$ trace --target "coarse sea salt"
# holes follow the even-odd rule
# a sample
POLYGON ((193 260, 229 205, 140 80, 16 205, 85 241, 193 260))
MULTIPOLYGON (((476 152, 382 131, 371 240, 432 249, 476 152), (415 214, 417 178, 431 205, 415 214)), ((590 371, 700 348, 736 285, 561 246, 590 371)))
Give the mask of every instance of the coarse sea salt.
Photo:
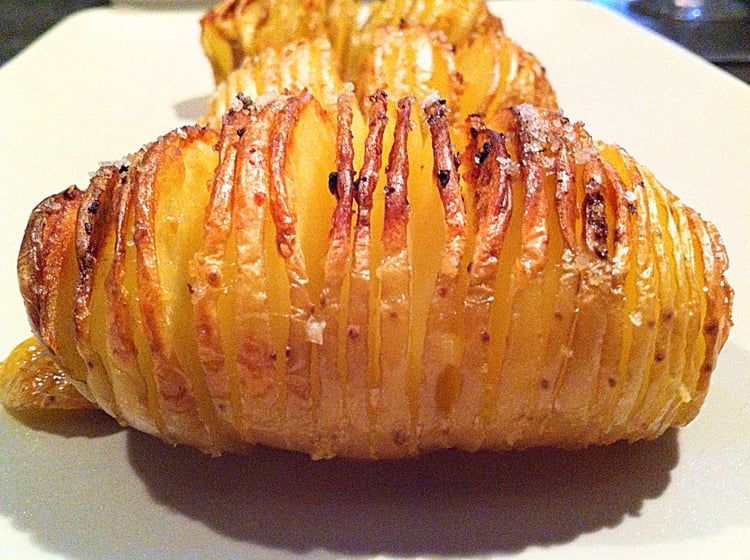
POLYGON ((438 91, 436 90, 427 95, 424 99, 422 103, 422 109, 425 111, 431 106, 437 103, 441 103, 442 99, 438 91))
POLYGON ((316 320, 312 316, 308 318, 305 325, 308 341, 321 346, 323 343, 323 333, 326 325, 326 321, 320 321, 316 320))

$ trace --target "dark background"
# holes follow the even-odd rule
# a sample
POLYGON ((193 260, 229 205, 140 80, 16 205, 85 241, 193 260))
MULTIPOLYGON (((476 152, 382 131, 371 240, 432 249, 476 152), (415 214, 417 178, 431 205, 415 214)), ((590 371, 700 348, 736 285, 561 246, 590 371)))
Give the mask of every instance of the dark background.
MULTIPOLYGON (((701 17, 691 20, 676 20, 654 11, 654 0, 594 0, 624 14, 632 19, 678 42, 750 84, 750 16, 750 0, 734 0, 734 16, 717 19, 701 17)), ((109 0, 0 0, 0 65, 6 62, 59 20, 77 10, 110 4, 109 0)), ((732 4, 727 0, 724 4, 732 4)))

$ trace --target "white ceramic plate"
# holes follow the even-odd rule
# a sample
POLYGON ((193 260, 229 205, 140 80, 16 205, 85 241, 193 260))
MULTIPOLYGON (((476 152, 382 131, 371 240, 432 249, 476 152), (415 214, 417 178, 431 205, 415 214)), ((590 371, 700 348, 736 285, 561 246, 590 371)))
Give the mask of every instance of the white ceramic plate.
MULTIPOLYGON (((750 545, 750 382, 750 301, 743 283, 750 277, 750 155, 750 88, 685 51, 599 7, 582 3, 494 3, 510 34, 543 61, 569 117, 585 121, 594 136, 623 145, 681 197, 718 225, 731 257, 730 279, 736 288, 735 327, 720 360, 705 407, 692 425, 651 442, 571 453, 543 450, 502 455, 442 453, 410 461, 377 463, 313 462, 299 454, 262 450, 248 457, 207 458, 189 449, 170 449, 154 438, 120 428, 105 418, 77 418, 65 424, 33 426, 0 411, 0 558, 287 558, 380 557, 659 558, 746 558, 750 545)), ((89 10, 67 19, 0 70, 0 189, 0 222, 5 240, 0 247, 0 284, 6 291, 0 302, 0 354, 29 335, 14 274, 16 253, 28 214, 39 199, 72 183, 85 184, 100 160, 113 160, 198 115, 212 86, 210 70, 198 47, 198 12, 118 9, 89 10)))

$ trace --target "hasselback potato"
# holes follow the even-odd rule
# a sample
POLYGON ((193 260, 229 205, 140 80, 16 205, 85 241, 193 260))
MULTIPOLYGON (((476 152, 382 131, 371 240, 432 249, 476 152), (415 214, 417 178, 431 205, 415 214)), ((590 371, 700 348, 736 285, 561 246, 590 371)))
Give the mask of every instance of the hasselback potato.
POLYGON ((348 0, 286 2, 230 0, 219 5, 201 19, 204 49, 214 69, 217 87, 200 122, 219 128, 222 117, 238 93, 242 92, 254 99, 266 93, 298 93, 307 88, 329 112, 335 110, 337 93, 344 83, 353 83, 359 106, 364 106, 368 95, 378 88, 386 88, 394 99, 413 93, 418 101, 437 90, 451 109, 448 117, 456 123, 472 113, 492 115, 501 108, 524 103, 556 110, 557 104, 555 94, 539 61, 504 34, 500 20, 489 13, 483 0, 467 0, 463 2, 392 0, 366 3, 370 16, 361 24, 357 24, 358 3, 348 0))
POLYGON ((443 99, 430 95, 420 105, 409 95, 394 100, 378 89, 365 99, 364 118, 351 88, 343 88, 330 112, 309 92, 268 97, 256 104, 240 94, 217 130, 192 125, 175 130, 120 161, 101 167, 85 192, 72 188, 46 199, 32 213, 19 257, 19 281, 35 334, 80 391, 124 424, 216 454, 257 443, 307 452, 315 457, 401 457, 440 447, 503 449, 542 445, 573 447, 654 437, 693 418, 703 402, 716 357, 729 332, 732 293, 723 275, 728 263, 716 228, 682 203, 621 148, 593 141, 580 123, 571 123, 560 112, 524 104, 451 123, 443 99))
POLYGON ((218 4, 201 18, 201 44, 213 68, 216 84, 221 83, 248 58, 256 56, 266 49, 278 49, 298 41, 324 39, 329 42, 346 69, 345 79, 349 80, 369 54, 375 41, 373 37, 384 28, 422 27, 441 34, 443 41, 454 45, 466 44, 476 33, 502 34, 503 29, 501 20, 489 12, 484 0, 464 0, 457 2, 450 0, 377 0, 361 2, 357 0, 290 0, 282 3, 271 0, 225 0, 218 4), (367 15, 365 21, 360 23, 361 14, 367 15))

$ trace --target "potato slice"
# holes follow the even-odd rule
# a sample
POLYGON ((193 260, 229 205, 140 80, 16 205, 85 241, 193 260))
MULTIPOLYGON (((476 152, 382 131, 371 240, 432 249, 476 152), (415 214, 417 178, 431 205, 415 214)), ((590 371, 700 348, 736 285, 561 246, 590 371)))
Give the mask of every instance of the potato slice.
POLYGON ((472 36, 468 42, 456 48, 455 63, 462 75, 463 90, 459 95, 457 106, 462 115, 477 113, 490 117, 503 108, 525 103, 530 103, 540 107, 557 108, 555 95, 546 77, 545 70, 536 58, 525 51, 505 35, 494 33, 479 33, 472 36))
POLYGON ((321 38, 312 40, 301 40, 278 49, 269 46, 256 55, 245 59, 242 64, 228 75, 225 81, 219 84, 209 103, 208 109, 199 121, 215 128, 220 128, 223 115, 232 107, 235 97, 241 92, 251 99, 256 99, 264 94, 299 93, 305 89, 309 90, 330 113, 335 112, 337 96, 343 86, 341 75, 340 59, 334 51, 328 39, 321 38))
POLYGON ((354 198, 357 206, 355 223, 353 231, 347 321, 347 398, 351 432, 360 439, 371 439, 372 413, 373 405, 370 401, 370 392, 379 390, 379 382, 375 375, 377 361, 378 333, 376 319, 378 315, 375 298, 379 288, 379 279, 373 272, 381 256, 373 249, 373 207, 382 159, 383 141, 387 120, 387 99, 383 90, 378 90, 369 98, 368 131, 364 142, 363 161, 355 183, 354 198))
POLYGON ((201 43, 212 65, 216 84, 223 82, 235 68, 241 65, 244 59, 255 55, 265 48, 281 49, 284 45, 303 39, 327 38, 339 53, 344 52, 357 14, 358 6, 353 0, 298 0, 279 2, 268 0, 225 0, 201 18, 201 43))
POLYGON ((461 76, 456 68, 453 49, 438 32, 422 26, 396 27, 383 25, 374 30, 366 51, 362 55, 357 63, 351 63, 349 69, 354 73, 346 77, 354 82, 362 102, 365 94, 379 88, 386 88, 391 96, 397 99, 412 93, 420 103, 429 95, 437 91, 439 96, 446 99, 449 106, 453 107, 457 105, 458 95, 461 89, 461 76))
POLYGON ((15 412, 29 411, 98 409, 98 406, 81 395, 70 378, 55 362, 47 350, 43 349, 34 336, 16 346, 0 366, 0 402, 8 409, 15 412))
POLYGON ((371 400, 373 423, 373 439, 372 454, 379 456, 399 456, 413 453, 416 445, 412 412, 414 405, 410 398, 409 381, 407 376, 409 355, 412 266, 408 249, 408 225, 409 221, 408 182, 410 169, 408 147, 409 134, 412 127, 411 116, 413 97, 407 96, 398 101, 394 131, 394 138, 387 163, 384 205, 384 223, 382 236, 383 256, 378 267, 377 274, 380 284, 378 328, 380 332, 380 345, 378 362, 379 378, 370 392, 375 396, 371 400))

